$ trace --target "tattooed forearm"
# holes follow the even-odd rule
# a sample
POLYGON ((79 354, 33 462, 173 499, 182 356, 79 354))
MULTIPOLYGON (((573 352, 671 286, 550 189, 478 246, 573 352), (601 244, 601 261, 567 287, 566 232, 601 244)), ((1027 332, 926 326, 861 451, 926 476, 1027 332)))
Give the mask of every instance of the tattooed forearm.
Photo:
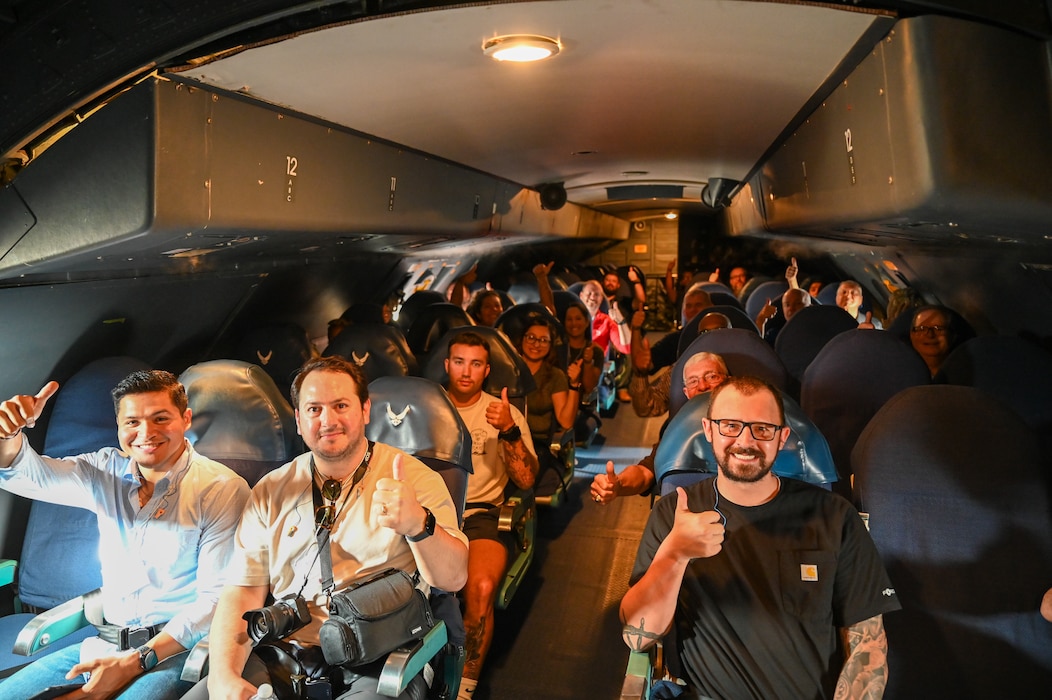
POLYGON ((661 634, 648 631, 645 627, 645 619, 640 618, 639 626, 636 627, 625 621, 623 628, 623 639, 632 651, 640 651, 648 648, 661 639, 661 634))
POLYGON ((499 442, 500 455, 507 469, 509 476, 517 487, 527 489, 533 487, 538 468, 538 461, 535 455, 530 452, 523 441, 519 439, 511 442, 503 441, 499 442))
POLYGON ((836 687, 835 698, 839 700, 846 698, 879 700, 883 695, 887 680, 887 641, 881 615, 877 615, 842 630, 844 636, 847 657, 836 687))

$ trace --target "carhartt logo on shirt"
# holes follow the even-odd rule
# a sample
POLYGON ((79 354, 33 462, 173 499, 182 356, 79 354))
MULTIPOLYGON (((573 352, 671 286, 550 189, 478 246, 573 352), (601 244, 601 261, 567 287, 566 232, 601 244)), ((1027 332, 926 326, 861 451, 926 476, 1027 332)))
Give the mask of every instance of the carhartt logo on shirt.
POLYGON ((800 564, 801 580, 807 582, 816 582, 819 580, 818 569, 817 565, 813 564, 800 564))

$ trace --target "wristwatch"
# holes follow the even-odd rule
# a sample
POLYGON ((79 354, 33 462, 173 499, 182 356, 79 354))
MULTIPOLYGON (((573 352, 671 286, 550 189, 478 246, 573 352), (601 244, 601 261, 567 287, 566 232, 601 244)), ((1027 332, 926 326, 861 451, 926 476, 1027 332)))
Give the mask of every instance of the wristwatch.
POLYGON ((518 425, 513 425, 513 427, 505 431, 498 432, 498 440, 509 442, 513 442, 521 438, 521 430, 518 425))
POLYGON ((136 650, 139 656, 139 664, 142 671, 151 671, 158 663, 158 658, 155 650, 147 645, 143 645, 136 650))
POLYGON ((435 516, 428 508, 424 507, 425 515, 423 530, 421 533, 413 536, 406 536, 407 541, 412 542, 419 542, 434 534, 435 530, 436 522, 435 516))

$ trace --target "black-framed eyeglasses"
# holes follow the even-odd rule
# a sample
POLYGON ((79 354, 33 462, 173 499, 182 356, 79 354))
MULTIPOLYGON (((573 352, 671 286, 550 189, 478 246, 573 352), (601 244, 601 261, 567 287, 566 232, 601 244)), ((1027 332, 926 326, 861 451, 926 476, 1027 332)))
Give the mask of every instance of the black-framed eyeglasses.
POLYGON ((530 334, 526 334, 524 339, 528 342, 533 343, 539 345, 549 345, 551 342, 551 338, 547 337, 540 337, 530 334))
POLYGON ((948 332, 948 326, 938 325, 933 325, 929 326, 925 325, 911 327, 911 332, 917 334, 925 334, 929 333, 938 334, 942 334, 948 332))
POLYGON ((716 425, 719 433, 725 437, 735 438, 741 435, 745 428, 748 427, 753 438, 759 441, 772 441, 783 426, 762 422, 748 422, 731 419, 710 419, 710 422, 716 425))
POLYGON ((317 525, 326 529, 331 529, 336 517, 336 502, 340 497, 342 490, 341 482, 334 479, 328 479, 322 484, 321 491, 322 497, 329 502, 317 508, 315 512, 315 520, 317 525))

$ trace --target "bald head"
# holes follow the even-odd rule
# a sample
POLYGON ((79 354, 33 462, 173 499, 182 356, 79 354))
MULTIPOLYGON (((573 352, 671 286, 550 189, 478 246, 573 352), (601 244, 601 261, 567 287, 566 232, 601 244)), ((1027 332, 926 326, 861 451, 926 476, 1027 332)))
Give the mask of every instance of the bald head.
POLYGON ((724 328, 732 328, 731 320, 725 315, 719 312, 710 312, 703 315, 698 324, 698 332, 701 333, 712 330, 724 328))
POLYGON ((787 321, 801 309, 811 305, 811 297, 809 293, 802 289, 791 288, 784 293, 782 297, 782 307, 785 320, 787 321))

